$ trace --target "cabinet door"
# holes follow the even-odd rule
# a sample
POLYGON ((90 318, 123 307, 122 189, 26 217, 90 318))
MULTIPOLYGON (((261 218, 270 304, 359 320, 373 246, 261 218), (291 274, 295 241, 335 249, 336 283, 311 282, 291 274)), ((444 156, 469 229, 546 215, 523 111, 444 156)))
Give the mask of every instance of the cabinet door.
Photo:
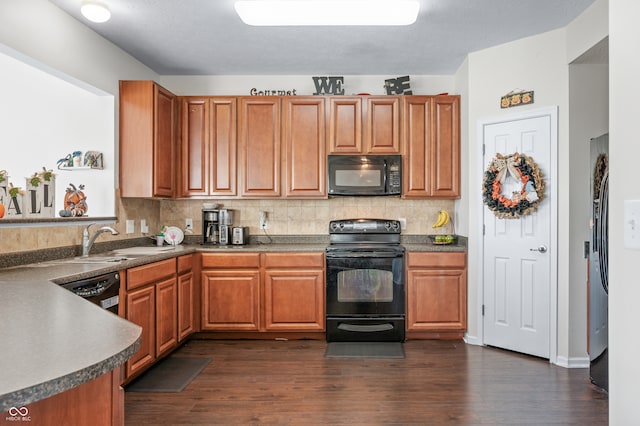
POLYGON ((122 197, 137 197, 141 198, 162 197, 173 197, 175 190, 174 168, 175 154, 175 96, 152 81, 120 81, 120 105, 119 112, 120 128, 119 171, 120 193, 122 197))
POLYGON ((281 197, 280 173, 281 145, 280 122, 280 97, 240 97, 239 102, 239 130, 238 141, 240 186, 241 184, 240 196, 245 197, 281 197))
POLYGON ((203 271, 201 275, 203 303, 202 310, 202 330, 211 330, 258 331, 260 326, 259 321, 260 288, 259 270, 235 270, 229 271, 217 270, 215 271, 203 271))
POLYGON ((195 331, 195 326, 194 305, 195 301, 193 273, 189 272, 179 275, 178 280, 178 341, 182 341, 195 331))
POLYGON ((177 282, 175 276, 156 284, 156 356, 159 357, 177 346, 178 340, 177 311, 177 282))
POLYGON ((237 102, 235 97, 215 97, 210 100, 210 156, 212 166, 210 172, 210 195, 219 196, 237 196, 236 174, 237 152, 236 106, 237 102))
POLYGON ((126 376, 128 377, 154 362, 156 356, 155 347, 155 286, 152 285, 129 292, 126 297, 126 319, 142 327, 142 339, 140 348, 126 363, 126 376))
POLYGON ((366 152, 372 154, 401 154, 400 107, 400 98, 396 96, 369 96, 365 98, 366 102, 364 110, 365 122, 365 140, 366 152))
POLYGON ((432 139, 430 168, 431 172, 431 195, 435 197, 448 198, 460 198, 460 127, 459 96, 434 96, 433 100, 432 119, 432 139))
POLYGON ((209 103, 207 98, 182 98, 181 103, 181 125, 182 171, 181 196, 209 195, 209 124, 208 120, 209 114, 209 103))
POLYGON ((323 331, 325 326, 324 274, 322 270, 265 270, 265 331, 298 331, 302 330, 323 331))
POLYGON ((329 154, 363 153, 362 138, 362 97, 334 96, 328 98, 329 102, 329 154))
POLYGON ((407 292, 408 307, 407 312, 407 330, 412 331, 466 331, 466 270, 409 269, 408 273, 407 292))
POLYGON ((175 133, 176 107, 175 95, 157 85, 154 85, 155 112, 154 115, 154 149, 153 154, 154 158, 153 179, 154 197, 173 197, 175 193, 175 148, 174 148, 176 137, 175 133))
POLYGON ((404 96, 403 101, 403 133, 405 148, 405 154, 403 158, 403 198, 422 198, 431 196, 431 162, 432 138, 431 125, 432 97, 426 96, 404 96))
POLYGON ((325 127, 325 99, 317 96, 309 97, 296 96, 283 98, 283 128, 286 160, 285 193, 286 197, 311 197, 326 198, 326 150, 325 127))

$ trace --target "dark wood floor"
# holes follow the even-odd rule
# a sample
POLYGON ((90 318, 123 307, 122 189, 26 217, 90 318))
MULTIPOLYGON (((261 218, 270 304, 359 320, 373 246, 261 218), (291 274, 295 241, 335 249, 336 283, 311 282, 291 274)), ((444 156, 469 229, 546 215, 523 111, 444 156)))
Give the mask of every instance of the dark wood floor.
POLYGON ((587 369, 567 369, 550 365, 547 361, 497 349, 467 345, 456 341, 409 341, 404 344, 406 359, 324 358, 326 343, 322 341, 234 341, 192 340, 173 355, 212 357, 213 362, 181 393, 126 393, 126 425, 231 425, 235 424, 338 425, 523 425, 606 425, 608 421, 608 400, 606 395, 590 383, 587 369))

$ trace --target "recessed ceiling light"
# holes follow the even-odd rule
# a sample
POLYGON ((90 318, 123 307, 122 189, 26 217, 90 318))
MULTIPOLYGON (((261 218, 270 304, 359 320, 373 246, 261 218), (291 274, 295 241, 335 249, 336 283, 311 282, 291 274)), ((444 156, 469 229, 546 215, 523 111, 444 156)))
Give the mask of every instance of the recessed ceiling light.
POLYGON ((84 2, 81 7, 81 12, 84 17, 93 22, 100 23, 105 22, 109 20, 111 15, 110 11, 107 5, 99 2, 84 2))
POLYGON ((416 21, 420 6, 417 0, 262 0, 241 0, 235 2, 235 10, 245 24, 256 26, 359 26, 373 25, 396 26, 411 25, 416 21))

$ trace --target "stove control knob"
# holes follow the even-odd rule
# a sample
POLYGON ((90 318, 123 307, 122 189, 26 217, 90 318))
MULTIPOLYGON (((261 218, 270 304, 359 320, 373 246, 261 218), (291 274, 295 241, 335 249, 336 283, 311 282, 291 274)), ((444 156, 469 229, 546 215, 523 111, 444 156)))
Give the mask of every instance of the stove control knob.
POLYGON ((332 232, 333 232, 337 231, 339 227, 338 223, 334 222, 331 222, 330 227, 332 232))

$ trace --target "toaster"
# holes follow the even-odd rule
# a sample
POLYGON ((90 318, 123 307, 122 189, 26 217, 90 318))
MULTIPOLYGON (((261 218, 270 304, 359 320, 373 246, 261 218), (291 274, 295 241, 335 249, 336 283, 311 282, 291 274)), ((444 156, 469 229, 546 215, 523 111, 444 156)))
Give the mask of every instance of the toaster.
POLYGON ((232 245, 244 245, 248 244, 249 238, 249 227, 232 227, 232 245))

